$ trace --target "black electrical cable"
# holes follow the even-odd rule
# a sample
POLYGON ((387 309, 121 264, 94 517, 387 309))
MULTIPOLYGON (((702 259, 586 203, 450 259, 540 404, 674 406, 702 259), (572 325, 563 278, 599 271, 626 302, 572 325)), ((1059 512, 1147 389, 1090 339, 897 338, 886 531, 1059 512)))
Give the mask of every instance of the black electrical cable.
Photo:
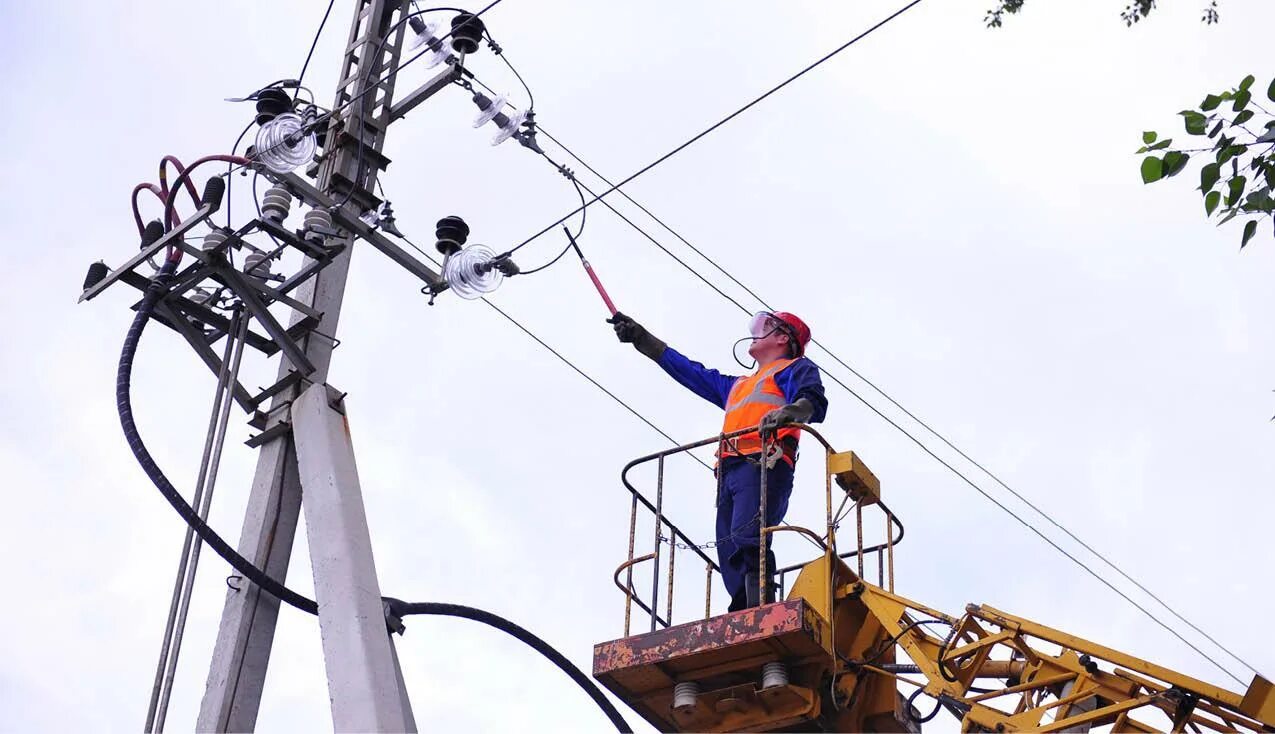
MULTIPOLYGON (((580 237, 584 230, 587 220, 587 209, 581 209, 581 220, 578 228, 573 236, 569 231, 564 229, 568 236, 568 244, 551 260, 546 264, 527 270, 522 270, 521 275, 530 275, 549 268, 563 258, 573 247, 572 240, 580 237)), ((585 195, 581 185, 569 170, 555 162, 546 155, 541 153, 543 157, 556 167, 573 185, 582 203, 585 201, 585 195)))
POLYGON ((528 104, 527 108, 529 112, 534 111, 534 96, 531 89, 522 76, 507 58, 504 54, 503 47, 497 43, 488 30, 486 34, 489 48, 495 56, 501 59, 522 85, 528 97, 528 104))
POLYGON ((158 300, 167 288, 177 264, 176 260, 168 258, 147 289, 124 341, 117 372, 116 399, 122 427, 129 446, 145 473, 187 524, 195 530, 202 540, 241 574, 266 591, 299 610, 317 615, 317 603, 287 588, 267 575, 238 553, 201 519, 162 472, 144 444, 134 420, 131 402, 131 374, 138 343, 158 300))
POLYGON ((929 620, 916 620, 911 622, 902 628, 899 632, 884 643, 880 649, 873 656, 862 661, 848 661, 853 665, 861 666, 866 665, 871 665, 883 655, 907 632, 919 626, 937 624, 943 624, 953 628, 953 623, 949 621, 941 619, 931 619, 929 620))
MULTIPOLYGON (((226 202, 226 226, 230 227, 232 223, 231 217, 232 187, 233 177, 230 175, 232 163, 227 163, 226 181, 227 185, 226 202)), ((255 118, 246 125, 236 139, 230 154, 232 156, 237 155, 239 146, 247 133, 256 123, 255 118)))
MULTIPOLYGON (((131 373, 138 344, 157 302, 167 288, 177 264, 176 259, 167 259, 147 289, 124 341, 117 373, 116 401, 122 427, 129 446, 143 470, 182 518, 213 550, 241 574, 264 590, 302 611, 318 615, 317 603, 293 591, 270 577, 233 549, 199 517, 162 472, 144 444, 134 420, 131 402, 131 373)), ((550 659, 588 694, 620 732, 632 732, 626 721, 597 687, 557 650, 525 629, 497 615, 467 606, 434 602, 406 603, 396 599, 385 598, 394 614, 401 616, 420 614, 456 616, 484 623, 510 634, 550 659)))
POLYGON ((327 22, 336 0, 329 0, 327 7, 320 24, 314 36, 313 40, 299 74, 297 79, 299 87, 304 79, 307 69, 327 22))
POLYGON ((526 629, 498 615, 479 609, 455 604, 431 602, 409 603, 386 597, 391 614, 401 617, 416 615, 439 615, 459 617, 482 623, 507 633, 539 652, 567 675, 586 692, 612 723, 618 731, 630 734, 633 730, 619 712, 596 685, 569 660, 553 647, 526 629))
MULTIPOLYGON (((778 84, 759 96, 702 131, 595 197, 586 207, 599 200, 654 168, 785 87, 919 4, 923 0, 912 0, 901 8, 835 49, 778 84)), ((577 212, 572 211, 525 240, 512 250, 517 250, 558 226, 577 212)))

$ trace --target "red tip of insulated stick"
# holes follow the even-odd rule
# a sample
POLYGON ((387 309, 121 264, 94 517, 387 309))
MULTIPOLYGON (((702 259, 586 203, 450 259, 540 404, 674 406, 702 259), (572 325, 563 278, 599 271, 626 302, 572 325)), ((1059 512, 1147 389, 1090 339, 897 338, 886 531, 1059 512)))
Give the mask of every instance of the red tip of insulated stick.
POLYGON ((586 271, 590 277, 596 289, 613 317, 617 314, 617 310, 602 284, 595 273, 588 261, 582 258, 582 263, 586 271))

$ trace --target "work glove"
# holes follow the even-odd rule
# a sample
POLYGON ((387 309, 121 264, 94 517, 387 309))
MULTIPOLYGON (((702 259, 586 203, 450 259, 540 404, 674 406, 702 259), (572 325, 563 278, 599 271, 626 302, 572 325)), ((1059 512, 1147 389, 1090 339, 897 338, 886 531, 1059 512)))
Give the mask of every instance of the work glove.
POLYGON ((803 423, 809 419, 813 413, 814 406, 807 398, 800 398, 796 401, 783 406, 764 415, 759 424, 758 429, 763 436, 773 435, 779 427, 792 423, 803 423))
POLYGON ((651 334, 643 327, 631 318, 618 311, 612 318, 607 319, 607 323, 612 324, 618 339, 623 343, 632 343, 638 352, 655 361, 659 360, 666 348, 666 344, 651 334))

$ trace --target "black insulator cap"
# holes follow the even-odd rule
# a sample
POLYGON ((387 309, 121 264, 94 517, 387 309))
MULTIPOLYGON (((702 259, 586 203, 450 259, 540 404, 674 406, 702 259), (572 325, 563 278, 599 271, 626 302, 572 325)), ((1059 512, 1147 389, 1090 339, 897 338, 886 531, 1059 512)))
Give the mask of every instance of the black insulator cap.
POLYGON ((261 91, 257 96, 256 105, 257 116, 256 121, 259 126, 268 122, 279 115, 292 110, 294 100, 282 89, 272 87, 261 91))
POLYGON ((476 16, 469 13, 460 13, 451 20, 451 45, 453 50, 462 54, 469 54, 478 50, 485 30, 485 24, 476 16))
POLYGON ((153 220, 146 225, 142 237, 141 244, 139 249, 147 247, 160 239, 165 234, 165 228, 160 220, 153 220))
POLYGON ((493 103, 492 99, 488 97, 480 92, 475 91, 472 96, 472 100, 479 109, 481 111, 485 111, 489 109, 493 103))
POLYGON ((109 269, 104 262, 98 261, 89 266, 84 282, 83 289, 86 290, 94 286, 100 282, 107 276, 109 269))
POLYGON ((207 180, 202 193, 201 201, 204 206, 211 206, 213 211, 219 209, 226 190, 226 183, 224 179, 219 176, 215 176, 207 180))
POLYGON ((459 216, 449 216, 439 220, 436 226, 436 249, 442 254, 447 255, 454 254, 465 244, 470 231, 468 225, 459 216))

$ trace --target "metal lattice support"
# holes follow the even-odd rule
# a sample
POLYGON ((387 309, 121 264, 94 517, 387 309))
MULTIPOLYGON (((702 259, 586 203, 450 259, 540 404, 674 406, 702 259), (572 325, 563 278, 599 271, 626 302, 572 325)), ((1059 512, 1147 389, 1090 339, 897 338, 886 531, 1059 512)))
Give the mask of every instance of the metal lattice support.
MULTIPOLYGON (((307 369, 299 369, 292 359, 282 358, 278 374, 280 389, 271 395, 260 454, 237 550, 277 580, 285 580, 301 508, 301 490, 295 443, 290 431, 289 407, 307 384, 325 382, 335 340, 314 334, 336 335, 352 249, 352 238, 347 229, 329 243, 340 252, 297 289, 295 298, 320 316, 313 330, 298 336, 297 347, 307 369), (307 373, 305 382, 294 378, 297 371, 307 373)), ((341 66, 340 80, 333 108, 342 110, 327 130, 326 147, 317 168, 317 189, 335 202, 349 201, 344 208, 352 211, 375 200, 371 193, 378 173, 389 163, 382 153, 390 117, 395 75, 380 76, 398 65, 405 33, 402 4, 396 0, 358 0, 341 66)), ((248 731, 254 728, 275 632, 279 601, 250 585, 228 590, 197 725, 199 731, 248 731)), ((293 325, 308 315, 294 312, 293 325)))

